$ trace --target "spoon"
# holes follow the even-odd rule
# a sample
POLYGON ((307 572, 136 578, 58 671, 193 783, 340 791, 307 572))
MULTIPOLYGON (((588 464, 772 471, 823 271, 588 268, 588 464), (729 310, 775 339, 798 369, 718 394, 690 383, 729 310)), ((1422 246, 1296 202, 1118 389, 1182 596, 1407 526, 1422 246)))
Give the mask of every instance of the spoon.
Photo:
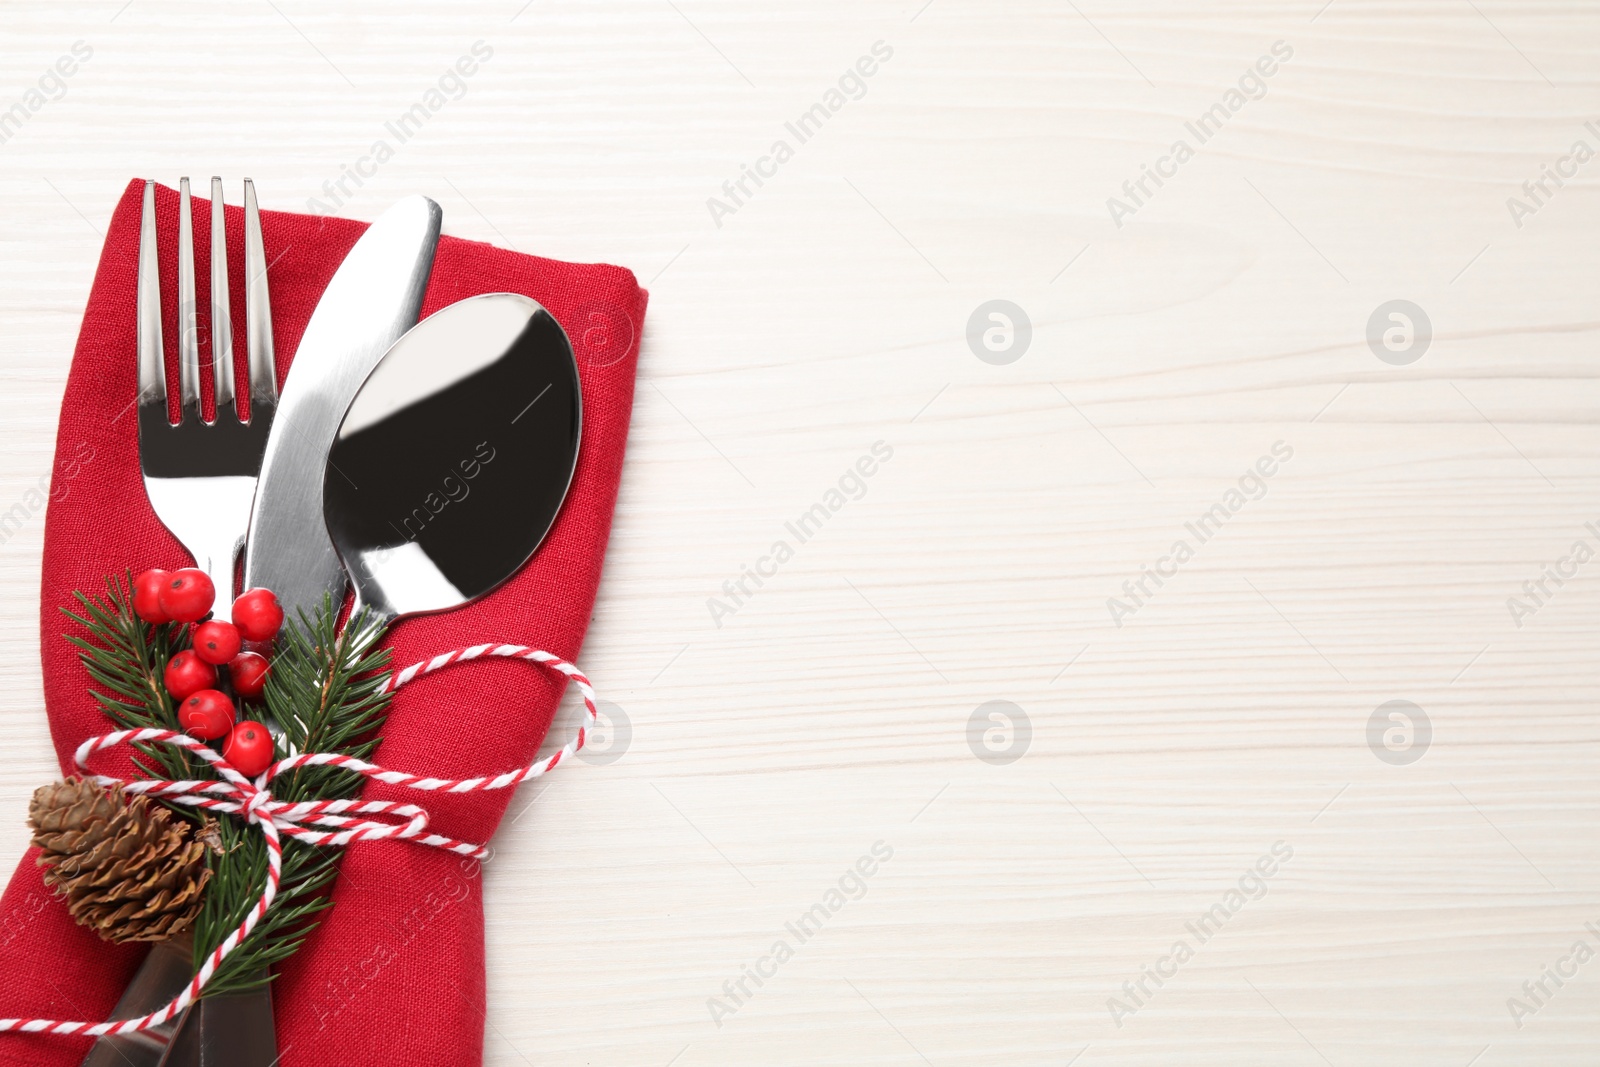
POLYGON ((565 498, 575 468, 581 434, 581 390, 572 345, 558 321, 536 301, 518 294, 494 293, 463 299, 424 319, 394 343, 365 380, 346 413, 326 460, 322 504, 328 531, 355 588, 354 614, 367 607, 372 625, 386 626, 402 617, 452 610, 485 595, 519 571, 546 536, 565 498))

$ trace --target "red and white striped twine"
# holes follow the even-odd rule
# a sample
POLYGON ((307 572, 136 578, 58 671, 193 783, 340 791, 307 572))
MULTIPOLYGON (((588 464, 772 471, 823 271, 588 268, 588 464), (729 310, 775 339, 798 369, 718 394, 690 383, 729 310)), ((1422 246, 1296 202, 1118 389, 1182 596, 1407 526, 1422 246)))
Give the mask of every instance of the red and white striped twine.
POLYGON ((102 785, 120 784, 125 792, 150 794, 211 811, 234 814, 261 828, 267 845, 268 875, 263 894, 244 921, 214 950, 182 993, 157 1011, 137 1018, 96 1023, 47 1019, 0 1019, 0 1030, 100 1037, 146 1030, 174 1018, 195 1000, 223 961, 246 938, 272 906, 281 876, 281 832, 315 845, 345 846, 355 842, 396 838, 483 860, 489 853, 485 847, 426 832, 429 814, 418 805, 388 801, 337 800, 290 803, 273 799, 267 787, 274 777, 301 766, 337 766, 385 783, 418 790, 457 793, 508 788, 548 772, 581 749, 597 716, 596 695, 587 677, 573 665, 548 652, 519 645, 483 644, 433 657, 394 673, 385 684, 384 692, 393 692, 417 677, 457 663, 488 657, 523 659, 552 669, 568 677, 580 690, 587 716, 573 738, 554 754, 523 768, 490 777, 452 780, 412 775, 337 753, 301 753, 276 762, 252 782, 209 747, 186 734, 164 729, 121 730, 88 739, 75 752, 76 765, 84 770, 92 753, 121 744, 156 741, 188 750, 211 764, 223 780, 123 780, 101 774, 95 777, 102 785), (391 815, 402 822, 347 817, 346 812, 362 815, 391 815), (335 830, 309 830, 306 823, 335 830))

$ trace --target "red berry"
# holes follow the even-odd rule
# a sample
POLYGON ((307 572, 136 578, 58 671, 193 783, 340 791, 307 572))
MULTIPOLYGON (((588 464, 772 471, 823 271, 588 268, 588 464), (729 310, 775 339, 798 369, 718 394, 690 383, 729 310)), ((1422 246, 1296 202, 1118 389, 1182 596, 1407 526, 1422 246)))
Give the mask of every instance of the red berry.
POLYGON ((284 621, 284 612, 276 597, 270 590, 259 588, 246 591, 234 602, 232 610, 233 621, 245 638, 254 641, 269 641, 275 638, 284 621))
POLYGON ((274 753, 273 740, 266 727, 258 722, 247 720, 237 723, 231 730, 223 754, 228 763, 245 776, 253 778, 261 774, 273 761, 274 753))
POLYGON ((229 670, 235 692, 242 698, 254 700, 261 698, 270 664, 266 658, 253 652, 246 652, 239 655, 230 662, 229 670))
POLYGON ((200 690, 213 688, 216 683, 216 671, 214 667, 200 659, 192 650, 185 650, 172 657, 164 670, 164 682, 169 692, 181 702, 200 690))
POLYGON ((230 623, 213 620, 196 625, 193 635, 193 648, 197 655, 208 664, 218 665, 229 662, 239 654, 241 647, 241 638, 238 629, 230 623))
POLYGON ((211 610, 215 597, 215 590, 212 581, 203 571, 193 568, 187 568, 170 573, 159 597, 160 608, 173 620, 180 622, 197 622, 211 610))
POLYGON ((159 600, 161 590, 169 577, 168 571, 158 569, 151 569, 142 573, 134 580, 132 598, 132 604, 135 614, 144 621, 155 624, 171 621, 169 615, 162 609, 159 600))
POLYGON ((210 740, 226 736, 234 726, 235 710, 232 702, 226 694, 214 689, 203 689, 188 697, 179 707, 178 719, 181 726, 189 735, 204 740, 210 740))

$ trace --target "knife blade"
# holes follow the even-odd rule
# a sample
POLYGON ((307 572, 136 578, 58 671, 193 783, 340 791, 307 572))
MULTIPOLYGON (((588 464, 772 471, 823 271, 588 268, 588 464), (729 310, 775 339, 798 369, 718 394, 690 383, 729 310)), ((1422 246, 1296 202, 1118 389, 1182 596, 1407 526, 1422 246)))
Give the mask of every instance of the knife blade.
POLYGON ((339 605, 347 580, 322 518, 322 487, 326 457, 345 412, 363 381, 392 344, 418 320, 443 219, 441 207, 426 196, 414 195, 398 201, 367 229, 340 265, 313 312, 288 373, 263 457, 245 549, 243 587, 272 589, 291 620, 303 611, 309 618, 329 592, 339 605))

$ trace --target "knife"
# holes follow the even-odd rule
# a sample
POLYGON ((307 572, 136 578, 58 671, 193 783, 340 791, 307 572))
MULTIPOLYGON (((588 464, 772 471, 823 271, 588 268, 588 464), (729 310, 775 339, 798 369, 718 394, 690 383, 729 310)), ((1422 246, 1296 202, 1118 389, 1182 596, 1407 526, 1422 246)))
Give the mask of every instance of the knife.
POLYGON ((291 620, 303 611, 309 618, 329 593, 338 607, 346 587, 345 572, 323 522, 322 489, 326 458, 344 415, 361 384, 394 342, 418 321, 443 217, 440 205, 423 195, 413 195, 394 204, 363 234, 341 264, 313 312, 288 373, 262 461, 244 555, 244 588, 270 588, 291 620))
MULTIPOLYGON (((270 588, 292 620, 302 611, 309 619, 330 593, 336 607, 342 602, 347 578, 323 519, 322 497, 327 455, 345 414, 362 383, 394 342, 418 321, 443 218, 440 205, 423 195, 413 195, 394 204, 368 228, 342 262, 312 313, 285 380, 273 426, 265 447, 244 554, 244 589, 270 588)), ((214 1062, 240 1067, 272 1067, 278 1060, 269 986, 252 993, 200 999, 179 1022, 162 1067, 197 1067, 214 1062)))

